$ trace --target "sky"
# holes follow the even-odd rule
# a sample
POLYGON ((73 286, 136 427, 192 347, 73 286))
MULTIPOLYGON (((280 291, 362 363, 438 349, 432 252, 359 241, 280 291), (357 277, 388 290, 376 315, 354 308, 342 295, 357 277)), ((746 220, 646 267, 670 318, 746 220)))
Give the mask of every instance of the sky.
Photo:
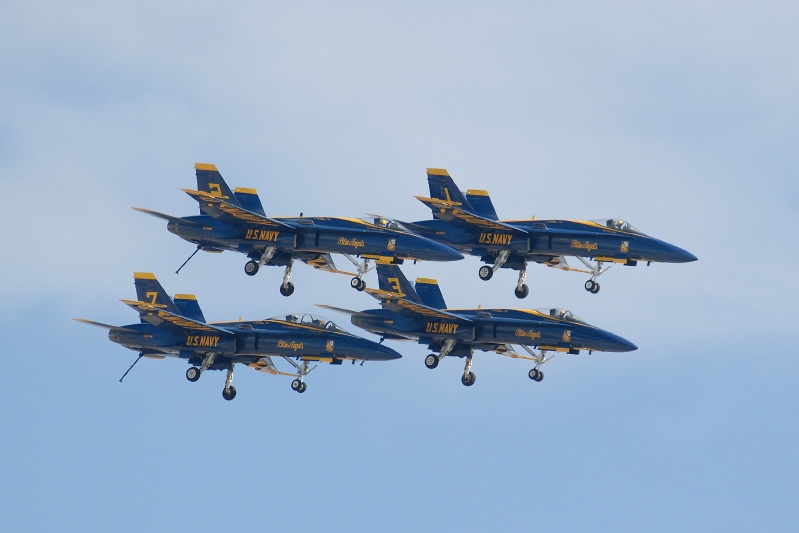
POLYGON ((799 408, 794 230, 799 224, 796 140, 799 136, 799 7, 783 2, 306 2, 44 2, 4 4, 0 37, 0 184, 4 190, 1 321, 5 361, 0 390, 0 529, 7 531, 102 531, 260 529, 311 531, 527 531, 793 531, 799 515, 794 501, 799 477, 799 408), (195 293, 209 321, 256 319, 297 311, 326 315, 353 333, 376 339, 317 303, 358 310, 377 307, 374 299, 350 289, 347 278, 296 266, 290 299, 277 293, 283 270, 265 267, 252 279, 243 273, 244 256, 199 254, 177 276, 175 272, 194 247, 167 232, 163 222, 132 210, 135 205, 179 216, 196 214, 196 203, 179 189, 195 187, 194 163, 214 163, 231 186, 257 188, 269 215, 361 216, 376 212, 405 220, 427 220, 430 211, 412 196, 427 195, 425 168, 446 168, 461 188, 488 189, 501 218, 624 218, 643 231, 696 254, 695 264, 611 267, 597 296, 583 290, 585 275, 531 266, 526 300, 514 298, 515 272, 499 271, 489 283, 478 279, 479 260, 405 265, 406 276, 436 278, 450 307, 562 307, 637 344, 637 352, 555 357, 540 384, 527 379, 528 363, 481 352, 474 356, 475 386, 461 386, 462 360, 448 357, 434 371, 424 368, 425 347, 410 342, 389 344, 405 356, 397 361, 315 369, 302 396, 290 390, 290 379, 237 368, 235 401, 221 399, 224 374, 214 371, 189 384, 183 360, 143 360, 119 383, 136 354, 110 342, 103 331, 71 320, 79 317, 122 326, 138 319, 119 299, 134 298, 133 271, 154 272, 169 293, 195 293))

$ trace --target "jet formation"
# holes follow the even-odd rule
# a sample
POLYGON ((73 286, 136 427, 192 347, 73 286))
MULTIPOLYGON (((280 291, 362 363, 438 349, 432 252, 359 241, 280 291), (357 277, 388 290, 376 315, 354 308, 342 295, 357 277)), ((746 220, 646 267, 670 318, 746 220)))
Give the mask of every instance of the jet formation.
POLYGON ((200 215, 178 217, 138 207, 133 209, 167 221, 167 230, 197 247, 176 274, 200 251, 215 253, 233 251, 246 255, 245 274, 254 276, 262 266, 285 267, 279 293, 288 297, 295 291, 290 279, 294 261, 298 260, 320 270, 348 275, 352 287, 379 300, 380 309, 350 310, 327 304, 320 306, 350 315, 352 325, 381 337, 378 343, 347 332, 333 322, 311 313, 287 313, 263 320, 207 323, 194 295, 178 294, 171 299, 152 273, 134 273, 137 300, 122 300, 139 314, 139 322, 119 327, 85 319, 74 320, 106 329, 110 340, 139 354, 122 379, 141 358, 180 358, 190 365, 185 377, 194 383, 208 370, 226 371, 223 399, 231 400, 237 395, 232 383, 234 366, 238 363, 268 374, 293 377, 290 388, 302 394, 308 388, 304 378, 320 363, 366 362, 399 359, 402 355, 382 343, 387 340, 415 341, 431 350, 423 362, 432 370, 447 357, 465 358, 461 384, 472 387, 476 379, 472 366, 475 351, 485 351, 534 363, 527 376, 537 383, 544 379, 541 367, 559 353, 578 354, 582 351, 626 352, 638 349, 635 344, 615 334, 593 326, 566 309, 447 308, 436 279, 418 279, 412 285, 399 267, 405 260, 446 262, 463 259, 465 254, 479 257, 484 264, 477 273, 487 282, 500 267, 520 271, 514 294, 523 299, 531 292, 525 282, 528 262, 591 274, 584 287, 595 295, 599 290, 598 278, 614 263, 633 266, 640 262, 684 263, 698 260, 692 253, 641 232, 623 219, 611 218, 593 221, 551 220, 500 220, 486 190, 460 191, 445 169, 428 168, 427 175, 430 197, 416 197, 432 210, 432 220, 409 222, 373 215, 367 219, 338 217, 268 217, 255 188, 230 188, 214 165, 198 162, 195 167, 197 189, 182 189, 198 204, 200 215), (355 273, 338 269, 333 260, 333 254, 344 256, 355 268, 355 273), (377 268, 378 289, 368 288, 364 275, 377 268), (565 257, 576 257, 586 269, 569 267, 565 257), (289 371, 279 370, 274 360, 284 360, 289 371))

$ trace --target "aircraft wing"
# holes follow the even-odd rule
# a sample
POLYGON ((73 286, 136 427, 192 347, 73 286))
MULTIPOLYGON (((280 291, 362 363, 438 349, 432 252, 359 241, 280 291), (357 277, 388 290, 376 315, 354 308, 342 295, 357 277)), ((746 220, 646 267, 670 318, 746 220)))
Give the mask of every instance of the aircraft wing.
POLYGON ((202 211, 226 224, 235 225, 247 224, 274 227, 292 228, 291 226, 282 222, 264 216, 235 205, 226 202, 224 198, 216 196, 206 192, 187 189, 182 190, 199 202, 202 211))
POLYGON ((124 303, 139 312, 142 319, 158 328, 166 324, 174 326, 180 329, 187 329, 195 331, 206 331, 228 336, 234 335, 231 332, 225 329, 169 312, 164 310, 162 306, 139 301, 121 300, 124 303))
POLYGON ((432 209, 435 218, 458 225, 476 226, 486 230, 507 232, 521 236, 526 236, 527 232, 509 224, 483 217, 464 210, 460 208, 461 204, 458 202, 453 202, 445 200, 416 196, 417 199, 432 209))

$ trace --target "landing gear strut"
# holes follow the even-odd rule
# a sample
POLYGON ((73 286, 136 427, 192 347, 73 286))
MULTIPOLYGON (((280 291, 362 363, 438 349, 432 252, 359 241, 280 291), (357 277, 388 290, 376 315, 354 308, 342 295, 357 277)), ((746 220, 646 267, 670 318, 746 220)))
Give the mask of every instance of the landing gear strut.
POLYGON ((233 377, 233 364, 232 362, 230 368, 228 369, 224 388, 222 394, 225 400, 229 401, 235 398, 236 394, 236 389, 231 384, 233 377))
POLYGON ((520 270, 519 277, 517 284, 517 287, 514 292, 517 298, 522 299, 526 297, 529 293, 529 288, 524 282, 526 277, 527 261, 525 258, 523 268, 520 270))
POLYGON ((544 373, 539 369, 542 365, 552 359, 554 356, 547 357, 546 350, 541 350, 541 354, 536 354, 532 349, 524 345, 521 345, 523 349, 529 353, 531 357, 527 359, 532 359, 535 363, 535 367, 528 372, 528 378, 537 382, 541 382, 544 377, 544 373))
POLYGON ((351 279, 351 287, 359 291, 363 291, 366 287, 366 283, 361 277, 374 268, 370 266, 368 257, 361 263, 357 262, 350 254, 342 254, 356 266, 358 271, 357 276, 351 279))
POLYGON ((464 369, 464 373, 461 379, 462 384, 465 386, 472 386, 475 382, 476 378, 475 373, 471 372, 472 360, 472 355, 468 355, 464 369))
POLYGON ((309 374, 317 366, 309 367, 308 362, 304 360, 301 365, 297 363, 289 357, 283 356, 284 359, 294 366, 297 370, 297 378, 291 382, 291 389, 299 393, 304 393, 307 388, 307 384, 304 381, 305 376, 309 374))
POLYGON ((611 265, 603 269, 603 261, 597 261, 596 265, 592 265, 588 260, 578 256, 578 258, 587 268, 591 269, 592 276, 584 285, 586 290, 593 294, 599 293, 600 286, 596 279, 609 269, 611 265))
POLYGON ((274 255, 278 248, 274 246, 267 247, 258 257, 257 251, 249 255, 250 259, 245 265, 244 269, 246 274, 253 277, 258 271, 261 266, 268 263, 274 255))
POLYGON ((449 339, 444 342, 441 350, 439 355, 432 354, 428 355, 425 359, 425 366, 429 369, 433 369, 437 367, 440 361, 450 353, 454 347, 456 342, 455 339, 449 339))
POLYGON ((280 288, 280 293, 284 296, 289 297, 294 291, 294 286, 289 280, 292 270, 293 259, 289 259, 289 264, 285 270, 283 281, 280 288))

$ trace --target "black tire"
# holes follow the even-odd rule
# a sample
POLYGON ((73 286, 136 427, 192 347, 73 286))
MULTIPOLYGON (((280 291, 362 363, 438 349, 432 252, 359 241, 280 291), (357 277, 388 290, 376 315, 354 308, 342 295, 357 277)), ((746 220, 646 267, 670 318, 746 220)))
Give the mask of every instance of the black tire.
POLYGON ((294 286, 292 282, 288 282, 286 286, 281 285, 280 288, 280 292, 283 296, 287 297, 293 294, 294 290, 294 286))
POLYGON ((593 294, 597 294, 598 293, 600 289, 600 285, 598 283, 594 283, 594 287, 593 288, 590 292, 593 294))
POLYGON ((223 393, 222 394, 224 399, 228 401, 229 401, 233 400, 236 396, 236 391, 235 387, 231 386, 227 389, 223 389, 223 393))
POLYGON ((461 380, 463 385, 466 386, 471 386, 475 383, 476 377, 474 373, 470 371, 467 375, 462 376, 461 380))
POLYGON ((365 281, 364 280, 360 280, 359 286, 355 289, 358 290, 360 292, 364 291, 367 285, 365 281))
POLYGON ((296 379, 292 381, 291 386, 292 390, 297 391, 299 391, 302 387, 303 383, 298 379, 296 379))
POLYGON ((478 274, 481 280, 486 281, 490 280, 492 277, 494 272, 492 268, 488 265, 484 265, 478 270, 478 274))
POLYGON ((517 298, 522 299, 527 297, 529 293, 529 288, 526 284, 522 284, 521 290, 517 289, 514 292, 517 298))
POLYGON ((245 273, 250 276, 254 276, 258 272, 259 268, 259 264, 255 261, 254 260, 250 260, 245 264, 244 269, 245 273))
POLYGON ((307 385, 304 381, 303 383, 302 381, 301 386, 297 391, 299 393, 303 393, 305 392, 307 388, 307 385))
POLYGON ((544 378, 544 374, 541 370, 537 371, 537 375, 534 379, 534 381, 539 382, 541 382, 544 378))
POLYGON ((584 286, 586 291, 593 292, 594 288, 594 287, 596 284, 594 281, 589 279, 590 280, 586 281, 584 286))
POLYGON ((433 369, 437 367, 439 362, 439 358, 434 354, 429 354, 425 359, 425 366, 429 369, 433 369))
POLYGON ((528 376, 530 379, 535 381, 539 373, 539 372, 537 369, 533 368, 528 372, 528 376))
POLYGON ((355 290, 360 290, 359 288, 361 285, 361 279, 356 277, 352 278, 350 283, 352 288, 357 289, 355 290))
POLYGON ((186 376, 187 380, 191 382, 195 382, 198 381, 201 375, 200 369, 195 367, 190 367, 186 372, 186 376))

